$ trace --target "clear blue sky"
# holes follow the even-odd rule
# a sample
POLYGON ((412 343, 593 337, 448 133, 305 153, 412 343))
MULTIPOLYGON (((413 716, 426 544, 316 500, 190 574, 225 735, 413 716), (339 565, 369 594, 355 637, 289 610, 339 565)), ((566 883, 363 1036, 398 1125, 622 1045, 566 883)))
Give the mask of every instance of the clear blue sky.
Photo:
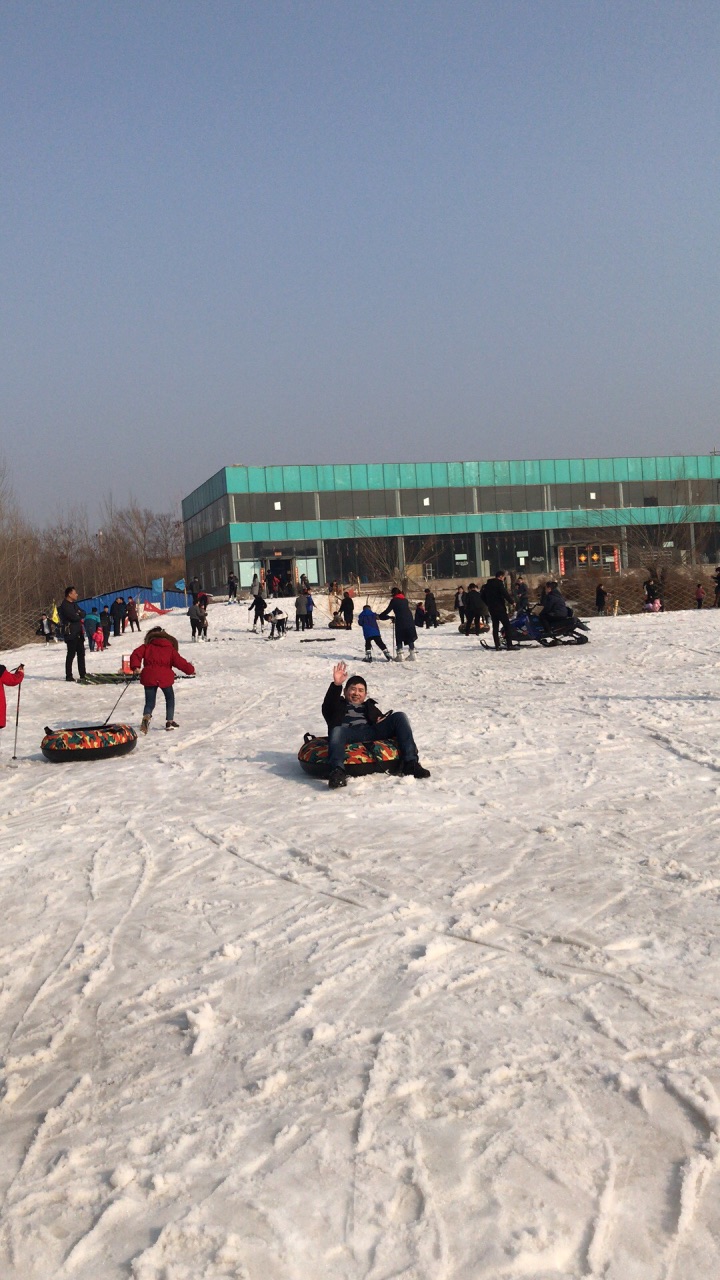
POLYGON ((21 0, 0 13, 2 319, 1 442, 21 503, 35 517, 111 494, 163 509, 225 463, 488 458, 701 451, 720 446, 720 257, 719 253, 720 7, 716 1, 472 0, 121 0, 21 0))

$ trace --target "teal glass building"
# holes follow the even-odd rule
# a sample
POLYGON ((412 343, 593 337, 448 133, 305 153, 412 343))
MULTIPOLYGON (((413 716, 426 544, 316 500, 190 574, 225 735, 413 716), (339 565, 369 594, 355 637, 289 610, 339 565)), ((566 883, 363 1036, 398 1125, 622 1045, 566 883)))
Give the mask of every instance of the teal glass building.
POLYGON ((527 461, 309 465, 223 468, 186 497, 182 504, 188 577, 198 577, 206 589, 222 588, 232 568, 246 587, 254 575, 271 571, 294 580, 305 572, 310 582, 347 581, 351 572, 364 581, 386 576, 379 566, 414 566, 427 577, 465 581, 501 568, 532 573, 567 573, 595 566, 610 574, 631 563, 636 531, 650 530, 688 564, 716 558, 720 495, 720 456, 712 455, 531 460, 527 461))

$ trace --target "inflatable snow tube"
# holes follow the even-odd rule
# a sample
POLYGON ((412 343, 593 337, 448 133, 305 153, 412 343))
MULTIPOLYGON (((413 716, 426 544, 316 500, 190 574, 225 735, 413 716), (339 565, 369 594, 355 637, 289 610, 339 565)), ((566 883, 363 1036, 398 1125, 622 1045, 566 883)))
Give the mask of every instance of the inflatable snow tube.
MULTIPOLYGON (((383 739, 374 742, 366 743, 351 743, 346 746, 344 768, 352 777, 371 773, 392 771, 400 767, 401 759, 396 739, 383 739)), ((303 770, 312 776, 323 778, 328 778, 330 771, 328 760, 328 737, 315 737, 307 733, 297 756, 303 770)))
POLYGON ((76 761, 99 760, 126 754, 135 748, 137 741, 137 734, 129 724, 117 724, 51 730, 46 727, 45 736, 41 743, 41 751, 48 761, 61 763, 76 761))

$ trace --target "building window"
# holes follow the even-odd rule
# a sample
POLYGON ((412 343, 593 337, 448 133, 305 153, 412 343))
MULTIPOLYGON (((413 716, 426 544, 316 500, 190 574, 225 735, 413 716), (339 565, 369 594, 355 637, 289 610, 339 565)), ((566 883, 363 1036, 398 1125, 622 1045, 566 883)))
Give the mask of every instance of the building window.
POLYGON ((430 498, 426 496, 422 500, 423 506, 427 508, 428 507, 430 506, 430 498))
POLYGON ((274 510, 277 511, 281 511, 282 507, 282 505, 280 501, 275 501, 273 505, 274 510))

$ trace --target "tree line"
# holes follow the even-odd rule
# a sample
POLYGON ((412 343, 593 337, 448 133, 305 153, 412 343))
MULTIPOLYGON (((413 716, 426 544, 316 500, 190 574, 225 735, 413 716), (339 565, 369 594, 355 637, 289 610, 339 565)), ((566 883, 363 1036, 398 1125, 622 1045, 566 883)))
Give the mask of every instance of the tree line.
POLYGON ((133 585, 149 586, 152 578, 164 577, 170 584, 185 573, 182 522, 175 512, 156 513, 132 500, 124 506, 116 506, 111 497, 102 503, 98 529, 91 529, 87 512, 80 508, 59 514, 47 527, 39 528, 22 514, 13 494, 7 467, 0 464, 0 647, 12 647, 25 642, 33 635, 42 611, 49 611, 54 601, 60 604, 65 586, 74 584, 81 599, 133 585))

